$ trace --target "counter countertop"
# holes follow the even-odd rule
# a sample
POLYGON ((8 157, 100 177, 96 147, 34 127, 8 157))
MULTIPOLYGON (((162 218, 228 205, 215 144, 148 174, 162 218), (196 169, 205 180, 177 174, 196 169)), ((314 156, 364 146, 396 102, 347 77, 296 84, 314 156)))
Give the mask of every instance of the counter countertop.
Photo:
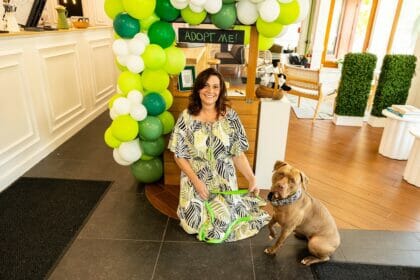
POLYGON ((43 35, 58 34, 62 34, 72 32, 79 32, 89 30, 108 29, 113 27, 111 26, 91 26, 93 27, 83 28, 73 28, 56 30, 52 30, 32 31, 26 31, 22 30, 21 32, 3 33, 0 33, 0 38, 6 38, 15 37, 17 38, 23 36, 36 36, 43 35))

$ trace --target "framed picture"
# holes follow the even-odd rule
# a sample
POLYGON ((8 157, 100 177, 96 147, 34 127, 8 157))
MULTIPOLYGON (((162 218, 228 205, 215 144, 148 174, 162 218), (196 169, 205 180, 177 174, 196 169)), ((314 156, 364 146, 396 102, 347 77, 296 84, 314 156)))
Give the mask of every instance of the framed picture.
POLYGON ((193 86, 193 84, 195 80, 195 67, 193 66, 185 66, 184 70, 179 74, 178 81, 178 87, 179 91, 184 91, 191 90, 193 86))

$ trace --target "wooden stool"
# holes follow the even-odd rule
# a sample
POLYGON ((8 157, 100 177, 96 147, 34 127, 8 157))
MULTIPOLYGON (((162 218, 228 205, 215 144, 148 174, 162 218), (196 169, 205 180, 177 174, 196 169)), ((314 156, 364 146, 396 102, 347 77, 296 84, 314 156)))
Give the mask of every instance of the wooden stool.
POLYGON ((218 65, 221 63, 220 59, 212 58, 213 59, 208 59, 207 62, 207 64, 211 67, 215 69, 218 69, 218 65))

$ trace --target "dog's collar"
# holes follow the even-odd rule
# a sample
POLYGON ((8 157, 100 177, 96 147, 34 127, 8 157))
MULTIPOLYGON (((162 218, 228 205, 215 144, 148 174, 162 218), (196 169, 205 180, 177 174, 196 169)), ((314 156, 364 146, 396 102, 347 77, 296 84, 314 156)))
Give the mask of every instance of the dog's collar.
POLYGON ((279 199, 273 198, 269 193, 269 199, 272 205, 275 206, 282 206, 291 204, 298 200, 302 195, 302 190, 299 188, 295 193, 291 195, 286 198, 282 199, 281 198, 279 199))

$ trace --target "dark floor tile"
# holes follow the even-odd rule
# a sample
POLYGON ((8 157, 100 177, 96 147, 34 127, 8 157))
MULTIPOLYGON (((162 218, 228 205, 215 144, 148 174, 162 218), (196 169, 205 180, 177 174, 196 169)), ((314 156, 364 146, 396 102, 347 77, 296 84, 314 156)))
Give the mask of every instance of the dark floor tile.
POLYGON ((73 243, 51 275, 49 279, 53 280, 70 279, 96 280, 101 279, 151 279, 154 266, 160 246, 160 242, 147 242, 119 240, 78 239, 73 243))
POLYGON ((120 192, 108 192, 89 220, 80 233, 80 237, 89 238, 129 239, 140 240, 162 240, 164 231, 167 223, 168 217, 163 215, 152 206, 148 201, 145 195, 120 192))
MULTIPOLYGON (((276 235, 276 239, 271 240, 269 237, 269 231, 267 226, 263 227, 258 234, 250 239, 252 245, 264 245, 268 247, 275 243, 275 240, 279 237, 281 230, 281 228, 277 226, 275 227, 276 235)), ((306 245, 306 240, 299 239, 297 238, 292 234, 286 239, 285 244, 286 245, 306 245)))
POLYGON ((168 226, 166 230, 164 241, 172 241, 193 242, 201 242, 197 239, 196 234, 187 234, 179 224, 179 222, 181 221, 170 218, 169 221, 168 226))
POLYGON ((158 261, 154 277, 153 279, 233 279, 239 279, 243 280, 250 279, 254 279, 250 249, 249 245, 242 245, 237 242, 214 245, 203 243, 169 242, 164 242, 158 261))
POLYGON ((309 254, 304 245, 285 245, 279 250, 275 256, 270 256, 263 252, 266 246, 260 244, 252 246, 253 261, 256 279, 266 280, 267 279, 313 279, 311 271, 309 267, 305 266, 300 263, 301 259, 309 254))
POLYGON ((409 232, 380 231, 358 230, 340 230, 341 240, 341 247, 354 247, 373 248, 386 249, 409 250, 420 250, 420 240, 417 239, 415 233, 409 232))
POLYGON ((64 160, 45 158, 36 165, 29 170, 23 175, 26 177, 46 177, 55 178, 78 179, 94 179, 92 178, 82 178, 80 175, 83 169, 81 165, 82 161, 78 160, 64 160))

